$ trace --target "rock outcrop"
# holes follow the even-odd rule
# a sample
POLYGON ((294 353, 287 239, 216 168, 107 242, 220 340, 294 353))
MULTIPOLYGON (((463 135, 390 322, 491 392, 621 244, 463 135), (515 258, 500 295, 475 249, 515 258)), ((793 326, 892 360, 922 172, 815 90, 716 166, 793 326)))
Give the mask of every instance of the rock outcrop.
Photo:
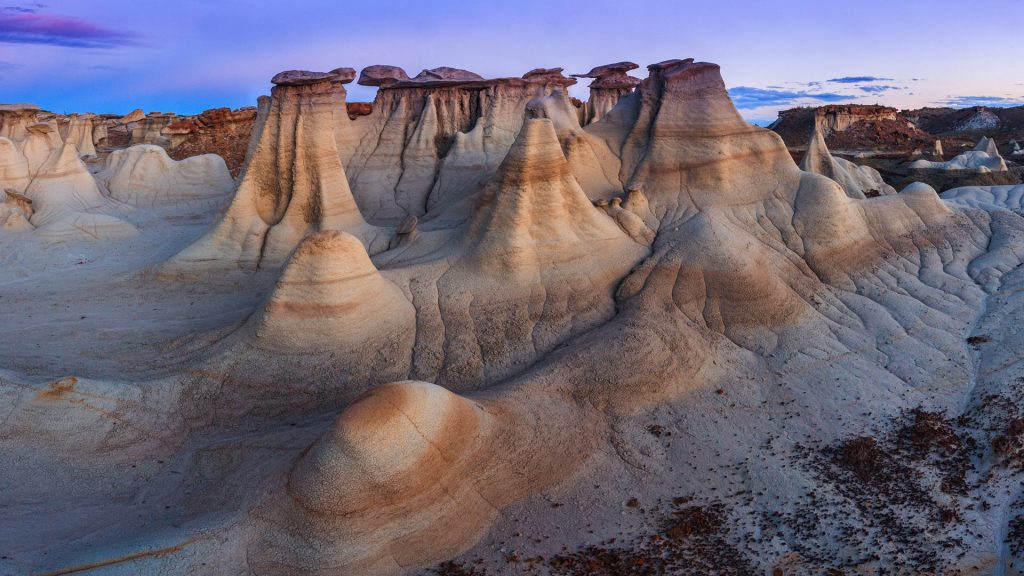
POLYGON ((362 243, 351 234, 332 230, 317 233, 303 240, 283 270, 272 294, 251 321, 255 325, 257 346, 272 351, 292 351, 345 350, 350 362, 357 362, 360 355, 383 354, 390 347, 397 349, 386 353, 398 363, 408 364, 415 333, 415 309, 398 287, 381 276, 371 261, 362 243))
POLYGON ((179 118, 163 130, 165 134, 174 131, 168 151, 169 156, 176 160, 183 160, 195 156, 206 154, 215 154, 223 158, 232 176, 238 176, 245 161, 249 143, 256 119, 256 107, 244 107, 236 110, 221 108, 207 110, 196 116, 179 118))
POLYGON ((630 62, 619 62, 619 63, 604 65, 593 68, 587 74, 572 74, 578 78, 594 78, 589 87, 591 96, 580 110, 580 124, 584 126, 597 121, 616 105, 621 97, 629 93, 640 83, 640 79, 627 75, 628 71, 636 69, 640 65, 630 62))
POLYGON ((821 131, 827 145, 833 150, 869 150, 908 151, 931 144, 934 136, 918 127, 895 108, 875 105, 827 105, 815 108, 797 108, 779 112, 779 118, 768 127, 780 134, 790 148, 799 148, 806 144, 808 134, 817 126, 821 131))
POLYGON ((27 229, 21 221, 27 219, 37 236, 57 241, 115 238, 135 235, 135 227, 116 216, 105 213, 115 210, 110 201, 103 193, 81 159, 80 145, 91 145, 90 118, 73 117, 66 128, 67 139, 62 137, 56 121, 36 123, 38 108, 29 104, 0 107, 0 150, 0 185, 8 194, 5 201, 6 222, 11 223, 13 228, 27 229))
MULTIPOLYGON (((147 144, 158 145, 166 148, 171 145, 171 137, 162 131, 176 120, 176 115, 172 113, 151 112, 143 118, 130 123, 122 120, 124 124, 132 124, 130 145, 147 144)), ((134 116, 134 112, 128 116, 134 116)))
POLYGON ((249 158, 241 176, 234 199, 223 220, 212 230, 176 256, 168 268, 180 269, 238 267, 249 269, 280 266, 304 237, 317 231, 342 230, 359 238, 372 254, 388 244, 390 237, 385 231, 368 225, 362 217, 349 189, 336 138, 338 127, 349 120, 344 105, 344 82, 350 82, 355 73, 350 69, 339 69, 328 73, 297 71, 284 72, 274 77, 271 98, 261 103, 249 158))
POLYGON ((30 230, 34 228, 30 221, 34 211, 32 200, 12 190, 6 190, 3 197, 3 201, 0 205, 0 228, 7 230, 30 230))
POLYGON ((94 121, 95 115, 89 114, 82 115, 76 114, 71 114, 68 118, 66 123, 61 128, 61 136, 64 140, 76 146, 81 157, 92 157, 96 156, 96 151, 94 141, 94 121))
POLYGON ((19 141, 23 140, 27 137, 29 127, 37 123, 37 116, 40 111, 39 107, 31 104, 0 104, 0 137, 15 141, 19 141))
POLYGON ((125 149, 115 151, 108 156, 103 171, 96 177, 103 184, 112 198, 129 204, 148 206, 222 197, 234 190, 234 183, 222 158, 212 154, 191 157, 180 161, 172 160, 162 147, 151 145, 136 145, 125 149))
MULTIPOLYGON (((831 157, 822 131, 815 131, 802 171, 777 133, 746 123, 729 98, 718 65, 686 59, 652 63, 641 83, 584 127, 565 89, 572 81, 555 68, 534 69, 520 78, 488 79, 442 67, 411 77, 395 68, 373 67, 362 78, 379 89, 369 115, 352 117, 344 98, 354 70, 279 73, 269 98, 263 96, 235 197, 213 228, 165 263, 167 229, 143 230, 155 252, 128 264, 75 260, 71 271, 0 285, 0 359, 18 368, 0 373, 0 443, 9 457, 0 470, 0 533, 6 536, 0 572, 72 574, 103 567, 121 573, 415 574, 452 558, 479 558, 487 572, 657 572, 814 573, 838 568, 874 572, 893 566, 914 573, 1000 572, 1022 566, 1003 542, 1018 507, 1019 469, 1005 465, 1021 433, 1020 294, 1024 293, 1024 190, 997 186, 939 194, 923 184, 864 200, 874 176, 831 157), (629 532, 651 535, 620 554, 592 545, 629 532), (51 365, 102 376, 42 378, 51 365)), ((35 122, 0 143, 0 171, 32 192, 4 200, 7 221, 28 213, 44 227, 56 177, 80 199, 92 198, 75 146, 62 141, 53 122, 35 122)), ((180 212, 142 209, 146 225, 168 226, 180 212)), ((119 166, 154 149, 137 147, 111 160, 110 184, 119 166)))
POLYGON ((402 81, 408 81, 410 79, 406 72, 400 67, 388 65, 373 65, 365 68, 361 71, 357 83, 361 85, 372 86, 380 86, 402 81))
POLYGON ((836 181, 851 198, 864 198, 882 195, 895 194, 896 190, 885 182, 877 170, 868 166, 860 166, 842 158, 836 158, 831 155, 827 147, 821 130, 815 129, 812 133, 807 146, 807 150, 799 167, 805 171, 821 175, 836 181))
POLYGON ((142 109, 137 108, 133 110, 129 113, 119 118, 119 123, 125 125, 141 121, 147 117, 145 113, 142 109))
POLYGON ((999 153, 995 142, 987 137, 983 137, 978 143, 973 150, 959 154, 951 160, 942 162, 933 162, 925 160, 916 160, 910 163, 909 168, 914 169, 925 169, 955 171, 960 170, 969 170, 983 172, 1004 172, 1008 170, 1006 163, 999 153))
POLYGON ((405 73, 395 67, 375 66, 365 70, 360 82, 379 86, 371 113, 354 121, 342 121, 339 130, 339 150, 354 195, 363 214, 372 222, 395 225, 408 215, 419 217, 440 206, 451 206, 479 192, 494 174, 518 133, 526 104, 533 98, 557 93, 568 97, 564 89, 576 81, 563 77, 560 73, 528 74, 522 78, 485 80, 472 73, 446 68, 423 71, 413 79, 404 79, 405 73))

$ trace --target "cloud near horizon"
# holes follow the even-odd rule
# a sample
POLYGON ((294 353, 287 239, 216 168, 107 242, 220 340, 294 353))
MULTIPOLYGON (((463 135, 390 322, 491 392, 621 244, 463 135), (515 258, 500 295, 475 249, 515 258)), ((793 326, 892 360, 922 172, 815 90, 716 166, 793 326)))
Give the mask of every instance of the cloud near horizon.
POLYGON ((81 18, 41 13, 37 10, 45 6, 36 4, 30 7, 22 6, 7 6, 0 9, 0 43, 19 44, 40 44, 72 48, 80 48, 101 49, 137 45, 137 35, 130 33, 113 30, 81 18))
POLYGON ((846 77, 835 78, 825 81, 830 83, 851 84, 856 84, 868 82, 893 81, 893 78, 886 78, 870 76, 848 76, 846 77))
POLYGON ((769 106, 786 106, 808 101, 829 102, 837 102, 857 98, 855 96, 830 92, 814 92, 770 89, 742 86, 729 89, 729 94, 738 109, 751 109, 769 106))
POLYGON ((985 96, 950 96, 947 99, 935 102, 935 104, 956 108, 967 108, 979 106, 1000 107, 1011 107, 1024 106, 1024 97, 1013 98, 1007 97, 985 96))
POLYGON ((878 94, 894 90, 899 90, 904 89, 907 87, 888 85, 866 85, 857 87, 862 91, 871 94, 878 94))

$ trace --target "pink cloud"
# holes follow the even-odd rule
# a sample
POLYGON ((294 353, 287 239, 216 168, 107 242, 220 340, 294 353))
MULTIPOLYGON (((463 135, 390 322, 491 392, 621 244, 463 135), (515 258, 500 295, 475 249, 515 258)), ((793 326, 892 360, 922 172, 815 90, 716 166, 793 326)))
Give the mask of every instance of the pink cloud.
POLYGON ((74 17, 39 13, 30 8, 16 7, 8 7, 0 10, 0 42, 22 44, 42 44, 78 48, 108 48, 135 44, 135 34, 109 29, 90 21, 74 17))

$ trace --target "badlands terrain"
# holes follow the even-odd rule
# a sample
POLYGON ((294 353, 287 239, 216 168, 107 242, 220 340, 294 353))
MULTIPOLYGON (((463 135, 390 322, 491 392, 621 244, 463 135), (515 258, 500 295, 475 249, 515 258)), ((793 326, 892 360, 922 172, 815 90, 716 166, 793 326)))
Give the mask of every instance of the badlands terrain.
POLYGON ((842 132, 865 128, 836 111, 813 111, 764 129, 743 121, 730 100, 717 65, 686 59, 648 65, 617 62, 572 76, 555 67, 499 80, 444 66, 411 76, 396 66, 281 72, 254 109, 218 109, 188 118, 137 111, 127 116, 55 115, 24 103, 0 106, 0 516, 0 574, 322 575, 1024 574, 1024 266, 1024 185, 988 183, 937 190, 929 182, 1012 173, 1016 166, 1005 134, 964 136, 953 146, 883 110, 871 122, 897 127, 905 149, 875 143, 842 155, 842 132), (378 87, 374 103, 346 103, 346 83, 378 87), (590 99, 575 102, 566 91, 581 77, 590 81, 590 99), (867 160, 890 153, 881 171, 867 160))
POLYGON ((782 136, 795 159, 799 162, 808 147, 807 133, 819 126, 826 144, 836 156, 877 170, 886 182, 900 189, 913 182, 925 182, 942 192, 956 187, 1019 184, 1024 183, 1024 106, 1005 108, 976 107, 959 109, 947 108, 927 108, 901 111, 891 107, 849 104, 793 109, 780 112, 779 118, 768 127, 782 136))

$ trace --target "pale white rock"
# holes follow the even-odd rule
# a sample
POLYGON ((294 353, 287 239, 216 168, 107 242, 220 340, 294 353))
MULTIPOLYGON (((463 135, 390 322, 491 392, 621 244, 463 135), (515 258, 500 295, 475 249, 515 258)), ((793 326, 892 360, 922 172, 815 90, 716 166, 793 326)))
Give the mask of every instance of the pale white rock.
POLYGON ((96 152, 94 141, 94 115, 89 115, 71 114, 68 118, 68 122, 62 127, 61 136, 65 142, 69 142, 77 147, 81 157, 96 157, 96 152))
POLYGON ((130 204, 147 206, 221 197, 232 192, 235 184, 222 157, 212 154, 200 155, 177 161, 170 158, 162 147, 151 145, 136 145, 110 153, 106 160, 103 171, 96 177, 104 185, 112 198, 130 204))

